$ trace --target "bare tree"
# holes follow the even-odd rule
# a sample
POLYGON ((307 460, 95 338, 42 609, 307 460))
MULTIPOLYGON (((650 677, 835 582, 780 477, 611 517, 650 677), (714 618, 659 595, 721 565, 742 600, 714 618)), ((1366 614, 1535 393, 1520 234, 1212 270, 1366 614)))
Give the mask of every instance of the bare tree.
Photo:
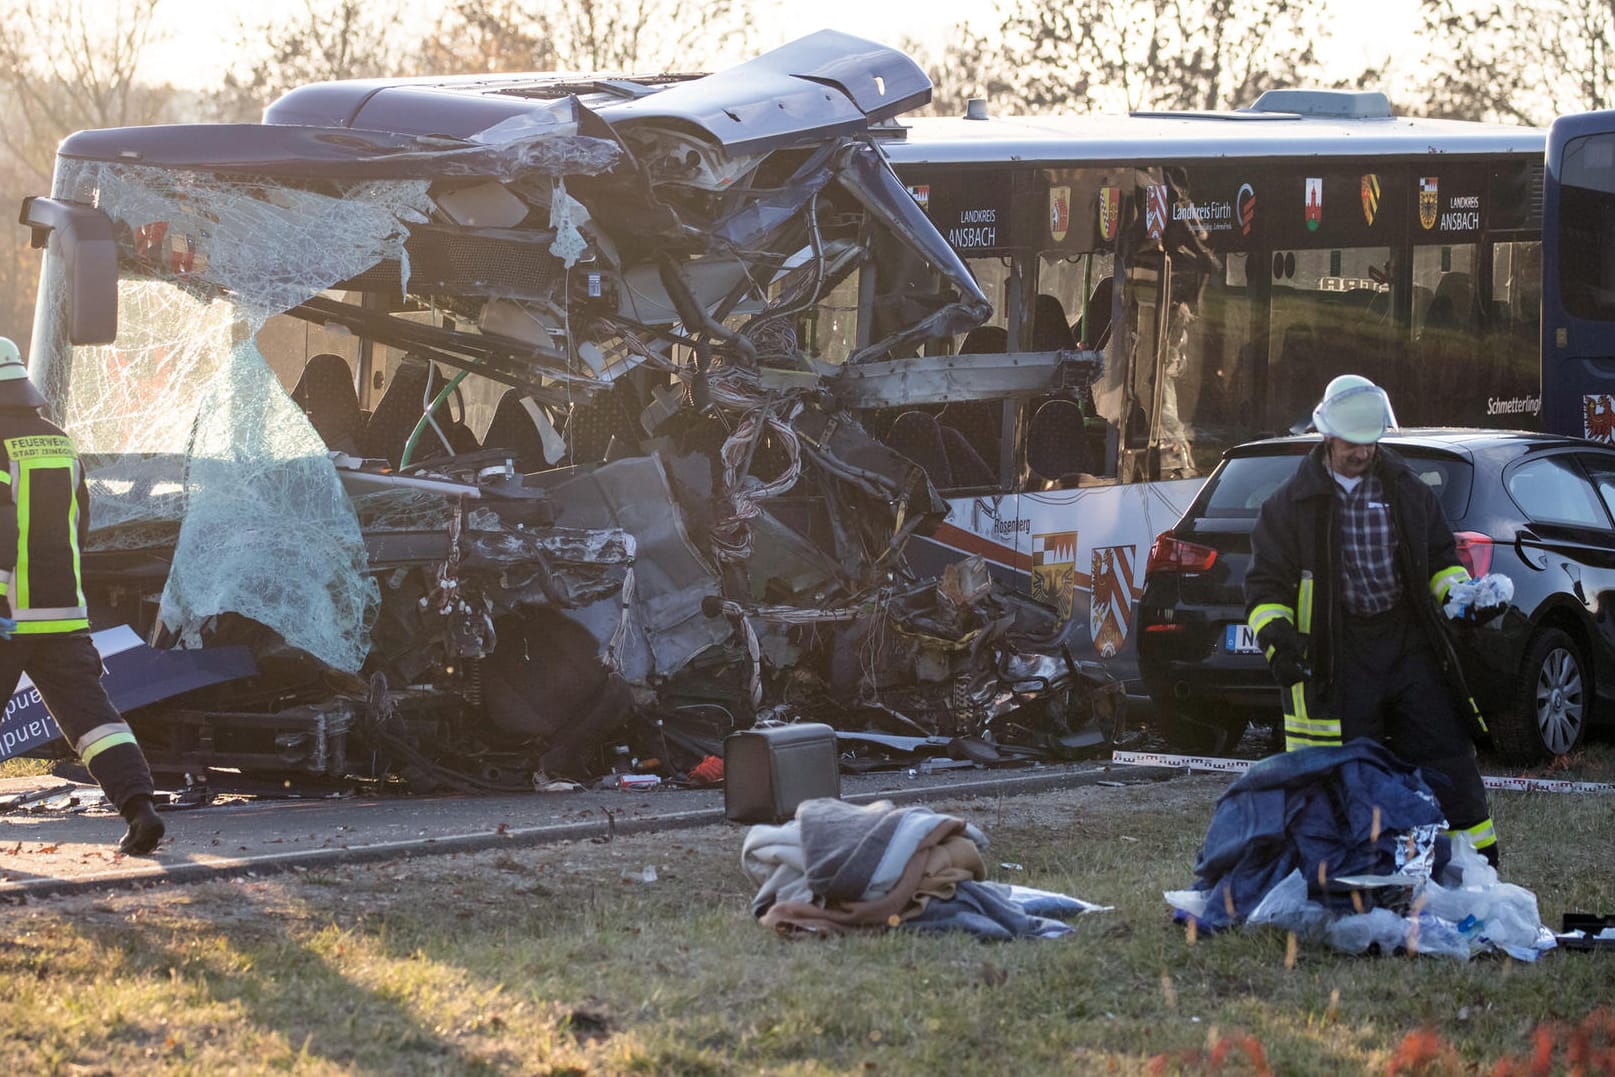
MULTIPOLYGON (((142 79, 140 68, 145 49, 158 41, 153 19, 159 0, 15 0, 0 3, 0 140, 0 202, 13 214, 23 196, 50 191, 56 147, 65 136, 80 129, 146 124, 165 119, 176 97, 170 86, 142 79)), ((28 247, 28 232, 12 226, 0 238, 0 332, 26 342, 30 332, 40 257, 28 247)))
POLYGON ((1421 86, 1427 112, 1458 118, 1496 120, 1541 124, 1561 113, 1609 107, 1615 102, 1615 4, 1608 0, 1478 0, 1423 0, 1424 29, 1431 43, 1421 86))
POLYGON ((752 18, 751 0, 582 0, 541 6, 506 0, 460 0, 443 13, 421 56, 421 69, 438 72, 463 71, 559 70, 648 73, 700 70, 737 57, 750 41, 752 18))
POLYGON ((482 73, 552 70, 558 67, 553 38, 547 33, 547 25, 524 13, 519 0, 458 0, 441 13, 420 52, 420 71, 427 74, 482 73))
POLYGON ((1020 104, 1021 100, 1011 69, 1007 66, 1001 45, 992 36, 976 32, 967 25, 953 27, 949 42, 937 54, 912 39, 903 40, 899 47, 926 70, 933 83, 933 95, 929 106, 922 111, 933 115, 962 116, 971 98, 981 98, 993 103, 1006 101, 1020 104))
POLYGON ((242 24, 237 52, 247 58, 243 67, 227 73, 214 109, 219 119, 254 121, 265 106, 292 87, 314 82, 412 73, 411 35, 405 35, 404 0, 303 0, 303 11, 254 25, 242 24))
POLYGON ((23 178, 37 187, 48 187, 56 144, 66 135, 79 129, 146 124, 161 120, 174 95, 171 88, 139 79, 139 68, 144 51, 157 41, 153 16, 160 0, 115 0, 111 2, 15 0, 0 6, 0 95, 4 95, 5 121, 0 126, 0 142, 23 170, 23 178))
POLYGON ((1297 0, 1080 0, 1054 5, 1035 0, 1004 0, 997 43, 964 29, 933 69, 942 111, 952 111, 963 98, 984 92, 1029 111, 1085 111, 1127 109, 1215 109, 1247 104, 1265 89, 1293 85, 1317 76, 1315 45, 1321 35, 1314 8, 1297 0))
POLYGON ((479 73, 542 70, 649 72, 699 69, 744 47, 750 37, 750 0, 586 0, 542 5, 513 0, 455 0, 439 14, 429 32, 406 35, 405 0, 304 0, 301 12, 241 28, 240 51, 247 59, 240 69, 228 74, 214 110, 219 119, 251 120, 269 103, 292 87, 316 81, 396 75, 479 73))

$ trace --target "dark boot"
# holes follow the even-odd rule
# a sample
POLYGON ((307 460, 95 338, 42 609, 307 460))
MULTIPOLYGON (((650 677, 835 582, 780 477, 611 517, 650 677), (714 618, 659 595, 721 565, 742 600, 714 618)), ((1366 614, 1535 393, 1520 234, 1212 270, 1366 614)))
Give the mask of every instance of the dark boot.
POLYGON ((147 856, 155 849, 165 833, 165 825, 155 810, 150 796, 138 794, 128 799, 120 811, 128 824, 128 830, 118 845, 119 852, 129 855, 147 856))

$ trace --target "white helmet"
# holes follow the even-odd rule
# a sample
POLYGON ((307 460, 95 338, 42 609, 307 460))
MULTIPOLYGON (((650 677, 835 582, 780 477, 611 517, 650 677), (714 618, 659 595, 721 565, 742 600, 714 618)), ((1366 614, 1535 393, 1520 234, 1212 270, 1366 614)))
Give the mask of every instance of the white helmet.
POLYGON ((39 392, 28 379, 27 368, 15 343, 7 337, 0 337, 0 407, 27 407, 31 408, 43 406, 46 402, 39 392))
POLYGON ((1357 444, 1371 444, 1377 442, 1389 428, 1395 428, 1397 423, 1386 392, 1366 378, 1358 375, 1341 375, 1333 379, 1326 388, 1322 399, 1312 412, 1313 424, 1320 433, 1357 444))

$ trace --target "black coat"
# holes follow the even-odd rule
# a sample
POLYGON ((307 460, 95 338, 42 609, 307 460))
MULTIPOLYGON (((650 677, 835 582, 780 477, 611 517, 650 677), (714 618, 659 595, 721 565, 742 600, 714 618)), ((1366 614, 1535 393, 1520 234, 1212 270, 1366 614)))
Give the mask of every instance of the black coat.
MULTIPOLYGON (((1275 603, 1295 609, 1303 573, 1310 571, 1314 584, 1311 632, 1302 636, 1313 675, 1310 688, 1316 700, 1310 705, 1314 714, 1338 714, 1332 700, 1342 628, 1342 576, 1339 566, 1342 532, 1337 484, 1326 466, 1327 444, 1323 442, 1308 455, 1294 475, 1265 501, 1252 536, 1252 564, 1245 582, 1247 617, 1257 605, 1275 603)), ((1428 638, 1463 713, 1475 713, 1453 645, 1450 626, 1431 591, 1430 582, 1435 575, 1460 565, 1454 536, 1436 496, 1399 454, 1381 445, 1372 466, 1384 488, 1396 532, 1396 561, 1407 603, 1428 638)))

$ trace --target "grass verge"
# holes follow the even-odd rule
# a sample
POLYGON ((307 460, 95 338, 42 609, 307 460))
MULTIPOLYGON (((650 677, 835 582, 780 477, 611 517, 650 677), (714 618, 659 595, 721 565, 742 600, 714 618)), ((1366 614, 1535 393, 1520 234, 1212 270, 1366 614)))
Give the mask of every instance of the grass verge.
MULTIPOLYGON (((757 926, 747 911, 752 888, 738 868, 740 827, 414 860, 50 901, 7 910, 0 945, 0 1061, 16 1073, 191 1073, 850 1074, 1487 1072, 1546 1043, 1566 1070, 1578 1030, 1610 1048, 1600 1009, 1613 1003, 1615 954, 1555 953, 1530 966, 1501 959, 1351 958, 1262 931, 1193 940, 1171 923, 1160 892, 1189 885, 1196 851, 1225 777, 1197 777, 1144 786, 1076 789, 1037 796, 933 803, 986 829, 997 875, 1116 906, 1080 919, 1067 941, 984 945, 965 937, 894 933, 829 940, 784 940, 757 926)), ((1610 797, 1507 793, 1493 795, 1508 879, 1534 891, 1550 927, 1567 911, 1615 912, 1615 830, 1610 797)))

